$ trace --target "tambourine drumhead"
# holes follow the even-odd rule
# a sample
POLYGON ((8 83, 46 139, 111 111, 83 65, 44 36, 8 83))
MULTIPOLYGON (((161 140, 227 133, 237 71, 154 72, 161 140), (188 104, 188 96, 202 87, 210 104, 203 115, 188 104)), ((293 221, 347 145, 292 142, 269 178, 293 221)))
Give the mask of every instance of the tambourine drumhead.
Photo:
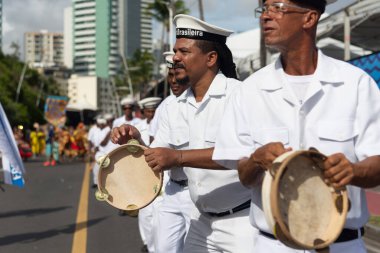
POLYGON ((98 190, 103 194, 106 201, 113 206, 119 209, 130 211, 140 209, 148 205, 159 195, 162 185, 162 181, 163 177, 162 173, 157 173, 153 172, 146 162, 143 154, 146 147, 134 144, 125 144, 113 150, 101 161, 98 179, 98 190))
POLYGON ((295 151, 286 153, 274 160, 272 173, 266 172, 262 188, 262 195, 263 207, 268 225, 274 230, 274 234, 285 244, 291 247, 301 249, 319 249, 324 248, 335 241, 343 228, 348 210, 348 199, 346 189, 336 191, 324 182, 323 173, 323 163, 325 156, 318 152, 314 151, 295 151))

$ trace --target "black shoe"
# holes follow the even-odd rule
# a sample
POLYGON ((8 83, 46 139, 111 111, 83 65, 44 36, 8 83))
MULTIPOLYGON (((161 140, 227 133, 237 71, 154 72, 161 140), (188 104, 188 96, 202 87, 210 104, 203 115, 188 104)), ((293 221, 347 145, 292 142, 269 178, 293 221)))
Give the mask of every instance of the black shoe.
POLYGON ((97 188, 97 184, 92 184, 92 188, 97 188))
POLYGON ((147 246, 148 245, 143 245, 141 249, 141 252, 149 252, 147 246))

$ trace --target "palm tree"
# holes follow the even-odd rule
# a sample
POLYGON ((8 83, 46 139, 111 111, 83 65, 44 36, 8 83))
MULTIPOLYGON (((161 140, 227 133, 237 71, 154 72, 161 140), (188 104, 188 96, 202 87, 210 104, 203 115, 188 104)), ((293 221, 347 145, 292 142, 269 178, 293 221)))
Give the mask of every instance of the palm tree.
MULTIPOLYGON (((173 15, 182 14, 186 14, 190 11, 186 6, 183 0, 156 0, 152 3, 148 4, 147 11, 147 13, 163 25, 162 36, 161 41, 164 42, 165 33, 166 31, 166 36, 169 32, 171 19, 170 21, 169 19, 169 9, 167 8, 173 8, 173 15)), ((164 51, 165 44, 164 46, 163 44, 162 49, 164 51)), ((165 45, 167 45, 168 40, 167 39, 165 45)), ((165 37, 168 39, 168 36, 165 37)))
POLYGON ((145 96, 145 94, 148 90, 148 85, 152 78, 154 58, 152 54, 146 51, 142 51, 138 49, 134 53, 132 58, 128 61, 128 66, 134 70, 130 72, 132 83, 135 85, 134 90, 140 88, 140 96, 145 96))

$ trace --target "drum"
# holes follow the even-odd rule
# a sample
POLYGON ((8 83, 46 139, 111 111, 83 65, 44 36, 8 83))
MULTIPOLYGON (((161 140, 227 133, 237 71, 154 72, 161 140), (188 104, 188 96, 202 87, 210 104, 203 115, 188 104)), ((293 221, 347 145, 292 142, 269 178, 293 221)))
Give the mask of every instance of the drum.
POLYGON ((145 160, 144 153, 145 147, 138 144, 129 142, 129 143, 121 146, 115 149, 105 156, 98 160, 100 167, 98 178, 98 189, 96 196, 98 200, 107 202, 111 205, 119 209, 129 211, 134 211, 142 208, 150 204, 160 193, 162 187, 163 177, 163 173, 155 172, 149 167, 145 160))
POLYGON ((346 190, 345 188, 336 190, 324 182, 323 171, 324 170, 323 163, 327 157, 313 149, 310 150, 290 151, 280 156, 272 163, 272 168, 265 172, 262 188, 262 198, 263 208, 266 220, 274 235, 287 246, 297 249, 324 249, 334 242, 340 234, 344 225, 349 207, 349 202, 346 190))

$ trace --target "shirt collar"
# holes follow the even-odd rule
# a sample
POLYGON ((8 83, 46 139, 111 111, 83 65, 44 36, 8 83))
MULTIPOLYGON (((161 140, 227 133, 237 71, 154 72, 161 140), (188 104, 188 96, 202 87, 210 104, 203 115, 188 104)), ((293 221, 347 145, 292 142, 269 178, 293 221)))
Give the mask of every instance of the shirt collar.
MULTIPOLYGON (((227 78, 222 73, 218 73, 213 80, 205 96, 222 96, 226 94, 227 78)), ((187 101, 190 96, 194 96, 192 91, 190 87, 178 97, 177 96, 177 101, 181 102, 182 101, 187 101)))
MULTIPOLYGON (((341 75, 339 75, 339 71, 331 58, 323 54, 321 50, 318 50, 318 60, 317 67, 315 71, 314 76, 315 80, 319 80, 321 84, 325 84, 330 83, 330 84, 341 83, 344 81, 341 75)), ((276 61, 272 65, 272 69, 280 75, 273 75, 273 72, 267 72, 266 75, 268 76, 265 81, 260 83, 260 88, 263 90, 275 90, 279 89, 283 87, 283 76, 284 70, 280 58, 279 56, 276 61)))

